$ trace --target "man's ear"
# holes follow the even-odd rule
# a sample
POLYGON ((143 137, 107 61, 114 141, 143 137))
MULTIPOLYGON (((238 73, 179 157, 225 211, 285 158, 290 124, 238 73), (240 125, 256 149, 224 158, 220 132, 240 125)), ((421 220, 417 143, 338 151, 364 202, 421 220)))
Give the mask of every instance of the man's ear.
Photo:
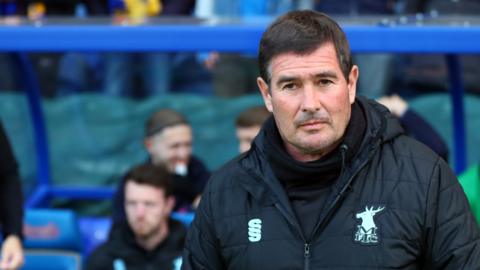
POLYGON ((359 70, 358 66, 354 65, 353 66, 350 72, 349 77, 348 85, 349 97, 350 104, 353 104, 355 100, 357 83, 359 76, 359 70))
POLYGON ((259 88, 261 93, 266 107, 269 112, 272 112, 273 110, 271 99, 271 95, 268 84, 260 77, 258 77, 257 80, 257 84, 259 88))
POLYGON ((151 153, 151 149, 153 146, 153 142, 151 137, 147 137, 143 139, 144 146, 145 148, 148 153, 151 153))
POLYGON ((166 197, 166 208, 165 206, 166 214, 169 216, 172 212, 175 205, 175 201, 176 201, 174 196, 173 195, 169 195, 171 196, 166 197))

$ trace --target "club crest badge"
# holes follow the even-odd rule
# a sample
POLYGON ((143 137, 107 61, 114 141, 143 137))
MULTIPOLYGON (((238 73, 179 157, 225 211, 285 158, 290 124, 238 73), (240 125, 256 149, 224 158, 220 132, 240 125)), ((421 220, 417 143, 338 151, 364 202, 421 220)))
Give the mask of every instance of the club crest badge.
POLYGON ((375 245, 379 243, 380 239, 379 240, 378 228, 375 223, 374 217, 385 209, 385 207, 378 207, 374 208, 374 205, 370 207, 366 206, 364 211, 355 214, 355 218, 361 220, 361 224, 357 225, 357 228, 354 234, 354 242, 365 245, 375 245))

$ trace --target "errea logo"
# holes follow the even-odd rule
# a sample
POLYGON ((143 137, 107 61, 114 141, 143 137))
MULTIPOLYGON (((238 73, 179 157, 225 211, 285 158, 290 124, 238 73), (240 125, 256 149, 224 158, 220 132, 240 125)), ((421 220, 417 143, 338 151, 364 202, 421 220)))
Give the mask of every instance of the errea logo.
POLYGON ((254 219, 250 219, 248 223, 248 238, 250 242, 256 242, 260 241, 262 236, 261 233, 262 223, 261 219, 255 218, 254 219))

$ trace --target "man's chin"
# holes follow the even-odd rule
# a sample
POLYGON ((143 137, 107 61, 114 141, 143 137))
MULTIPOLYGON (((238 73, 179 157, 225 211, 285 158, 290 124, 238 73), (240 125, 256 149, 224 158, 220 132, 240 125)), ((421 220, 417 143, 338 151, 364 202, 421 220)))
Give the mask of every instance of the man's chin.
POLYGON ((137 238, 141 239, 145 239, 149 238, 151 234, 150 231, 144 230, 138 231, 140 230, 136 230, 135 232, 134 230, 134 233, 136 237, 137 238))
POLYGON ((316 154, 321 153, 325 154, 325 151, 328 151, 328 149, 334 148, 335 143, 331 140, 326 140, 323 138, 309 138, 309 140, 305 140, 300 143, 299 145, 299 149, 301 149, 303 153, 316 154))
POLYGON ((131 230, 137 235, 135 236, 142 237, 146 236, 150 233, 150 229, 146 226, 137 226, 131 230))

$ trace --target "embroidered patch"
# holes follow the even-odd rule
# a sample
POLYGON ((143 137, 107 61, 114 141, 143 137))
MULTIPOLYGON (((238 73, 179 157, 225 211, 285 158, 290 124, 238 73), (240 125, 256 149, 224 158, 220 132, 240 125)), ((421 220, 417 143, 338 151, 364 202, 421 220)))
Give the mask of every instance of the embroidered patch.
POLYGON ((261 232, 262 227, 262 223, 261 219, 255 218, 254 219, 250 219, 248 223, 248 238, 250 242, 257 242, 261 240, 262 234, 262 230, 261 232))
POLYGON ((374 219, 375 215, 383 211, 386 207, 382 206, 383 207, 377 206, 374 210, 374 206, 369 207, 365 205, 365 210, 362 212, 356 213, 355 216, 356 219, 361 219, 361 224, 357 225, 357 229, 354 234, 354 242, 356 242, 365 245, 375 245, 379 243, 380 239, 378 232, 379 232, 378 228, 375 223, 374 219))

